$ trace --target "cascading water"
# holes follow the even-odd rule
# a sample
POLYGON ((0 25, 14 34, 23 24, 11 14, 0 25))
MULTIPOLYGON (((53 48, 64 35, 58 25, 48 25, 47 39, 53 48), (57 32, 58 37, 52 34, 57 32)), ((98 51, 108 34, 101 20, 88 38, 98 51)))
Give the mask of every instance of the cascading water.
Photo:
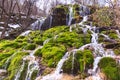
MULTIPOLYGON (((69 58, 70 54, 69 52, 66 52, 62 59, 59 61, 55 71, 53 74, 49 74, 43 77, 41 80, 57 80, 61 79, 62 74, 60 72, 62 71, 61 67, 62 68, 64 62, 69 58)), ((37 80, 37 79, 36 78, 36 80, 37 80)))
POLYGON ((69 17, 68 26, 70 26, 73 18, 73 7, 71 5, 69 8, 69 17))
POLYGON ((120 38, 120 34, 119 30, 116 30, 116 32, 119 38, 120 38))
POLYGON ((39 18, 38 20, 31 24, 32 29, 35 30, 41 30, 41 28, 45 20, 45 18, 43 17, 39 18))
POLYGON ((32 73, 36 70, 39 70, 39 64, 34 55, 34 53, 39 49, 43 47, 41 46, 37 47, 34 51, 31 51, 29 56, 27 56, 22 60, 29 60, 27 71, 27 74, 25 80, 31 80, 32 73))
POLYGON ((24 69, 25 65, 25 61, 23 61, 23 62, 20 69, 17 74, 16 76, 15 74, 15 79, 13 80, 19 80, 20 77, 22 72, 24 69))
POLYGON ((50 18, 49 28, 51 28, 52 24, 52 19, 53 19, 51 15, 50 18))

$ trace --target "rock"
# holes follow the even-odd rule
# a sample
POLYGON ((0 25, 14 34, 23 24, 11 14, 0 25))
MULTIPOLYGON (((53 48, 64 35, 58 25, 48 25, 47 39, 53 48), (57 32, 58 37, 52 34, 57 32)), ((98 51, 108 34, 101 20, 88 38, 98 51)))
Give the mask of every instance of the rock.
POLYGON ((3 69, 0 69, 0 76, 6 76, 7 75, 7 71, 3 69))
POLYGON ((120 43, 111 43, 103 45, 103 47, 109 49, 117 47, 120 47, 120 43))

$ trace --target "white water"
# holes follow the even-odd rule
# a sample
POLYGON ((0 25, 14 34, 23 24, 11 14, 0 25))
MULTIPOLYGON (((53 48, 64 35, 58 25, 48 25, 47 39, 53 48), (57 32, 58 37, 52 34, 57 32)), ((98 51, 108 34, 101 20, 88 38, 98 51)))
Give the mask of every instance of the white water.
POLYGON ((48 14, 51 8, 57 5, 62 4, 74 4, 75 2, 75 0, 38 0, 38 2, 36 4, 39 9, 46 12, 48 14))
POLYGON ((106 39, 110 40, 109 36, 102 33, 101 35, 105 37, 106 39))
POLYGON ((69 9, 69 17, 68 26, 70 26, 73 18, 73 6, 70 6, 69 9))
POLYGON ((20 34, 20 36, 27 36, 31 31, 32 30, 27 30, 29 31, 26 31, 20 34))
POLYGON ((38 19, 38 20, 31 24, 32 29, 35 30, 41 30, 41 28, 45 20, 45 18, 43 17, 39 18, 38 19))
POLYGON ((52 21, 53 17, 51 15, 50 18, 49 28, 51 28, 52 24, 52 21))
POLYGON ((6 60, 5 65, 3 65, 4 69, 7 69, 8 65, 8 64, 10 61, 19 51, 16 52, 6 60))
POLYGON ((68 59, 70 55, 69 51, 68 53, 67 51, 65 54, 60 61, 59 61, 55 71, 53 74, 49 74, 43 77, 41 80, 57 80, 61 79, 62 75, 60 72, 63 70, 61 69, 63 65, 63 64, 67 59, 68 61, 68 59))
POLYGON ((118 38, 120 38, 120 34, 119 30, 116 30, 116 32, 118 36, 118 38))
POLYGON ((50 38, 46 39, 43 43, 43 45, 47 44, 50 40, 50 38))
POLYGON ((25 65, 25 61, 24 60, 21 66, 21 67, 18 72, 15 76, 15 79, 13 80, 19 80, 20 77, 22 72, 24 69, 25 65))
POLYGON ((39 70, 39 64, 34 55, 34 54, 38 49, 42 48, 42 46, 38 46, 35 50, 31 51, 30 55, 25 57, 23 60, 29 60, 27 71, 27 74, 25 80, 31 80, 32 73, 36 70, 39 70))

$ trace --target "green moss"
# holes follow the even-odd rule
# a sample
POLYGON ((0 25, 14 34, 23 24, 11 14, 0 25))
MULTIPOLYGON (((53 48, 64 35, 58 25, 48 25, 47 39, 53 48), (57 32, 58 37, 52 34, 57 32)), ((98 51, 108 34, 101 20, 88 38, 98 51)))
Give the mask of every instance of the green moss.
POLYGON ((21 73, 19 80, 25 80, 27 73, 28 63, 29 62, 25 61, 25 65, 23 71, 21 73))
POLYGON ((116 55, 120 55, 120 48, 119 47, 115 49, 114 48, 114 52, 116 55))
POLYGON ((41 49, 38 49, 35 53, 34 55, 37 56, 42 57, 41 49))
POLYGON ((74 55, 74 64, 72 63, 72 60, 73 60, 73 54, 71 54, 70 58, 65 62, 63 66, 63 70, 65 73, 73 73, 73 74, 77 74, 78 73, 84 74, 85 69, 89 68, 89 66, 91 66, 93 64, 94 59, 90 50, 79 51, 74 55), (74 66, 72 67, 72 65, 74 66), (72 69, 73 68, 73 69, 72 69), (73 71, 73 72, 72 72, 73 71))
POLYGON ((104 36, 100 35, 99 36, 98 41, 99 43, 104 42, 104 38, 105 40, 104 36))
POLYGON ((29 44, 24 48, 27 50, 34 50, 36 47, 36 45, 34 44, 29 44))
POLYGON ((91 66, 93 64, 94 60, 92 53, 90 50, 85 50, 83 51, 78 51, 77 54, 78 54, 77 57, 79 60, 78 59, 80 66, 79 70, 80 68, 80 72, 84 72, 85 68, 89 68, 89 66, 91 66))
POLYGON ((99 66, 103 73, 105 73, 105 74, 109 80, 119 80, 120 78, 120 72, 119 74, 120 70, 119 65, 117 65, 115 60, 109 57, 104 57, 106 58, 101 59, 99 65, 99 66), (113 75, 113 73, 114 73, 114 74, 113 75))
POLYGON ((22 60, 23 56, 30 54, 26 52, 18 52, 11 60, 10 65, 8 67, 8 78, 7 76, 6 80, 13 80, 15 76, 16 73, 17 75, 17 73, 20 68, 20 66, 21 66, 23 61, 22 60))
POLYGON ((59 44, 47 44, 44 46, 43 47, 41 50, 43 61, 44 64, 50 67, 55 67, 56 66, 58 62, 62 57, 66 51, 66 49, 63 45, 59 44))
POLYGON ((42 40, 44 41, 49 38, 51 38, 60 33, 64 32, 69 31, 69 27, 65 26, 56 26, 58 27, 50 28, 50 29, 45 31, 43 34, 42 40))
POLYGON ((16 49, 21 47, 19 43, 12 41, 8 43, 5 43, 2 47, 3 49, 10 48, 15 48, 16 49))
POLYGON ((78 34, 74 32, 64 32, 59 34, 58 35, 58 36, 56 40, 54 41, 57 43, 64 44, 65 46, 72 47, 77 47, 77 48, 83 45, 83 43, 82 36, 83 38, 82 34, 80 37, 78 34))

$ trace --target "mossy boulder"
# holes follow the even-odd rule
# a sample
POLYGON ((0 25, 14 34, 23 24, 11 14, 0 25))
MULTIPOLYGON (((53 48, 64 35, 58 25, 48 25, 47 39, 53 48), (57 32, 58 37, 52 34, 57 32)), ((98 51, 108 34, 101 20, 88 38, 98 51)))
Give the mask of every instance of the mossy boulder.
POLYGON ((69 27, 65 26, 57 26, 53 28, 49 28, 51 29, 45 31, 43 34, 42 41, 45 41, 46 39, 54 37, 60 33, 64 32, 69 31, 69 27))
POLYGON ((71 55, 69 59, 64 63, 63 68, 63 72, 68 73, 79 74, 77 73, 83 74, 86 70, 92 66, 94 59, 91 51, 89 50, 86 50, 82 51, 77 51, 77 53, 71 53, 71 55), (74 59, 73 57, 74 54, 74 59))
POLYGON ((102 58, 99 63, 99 66, 102 72, 107 76, 108 80, 119 80, 120 78, 120 68, 119 64, 117 64, 115 60, 109 57, 104 57, 106 58, 102 58), (114 74, 113 75, 113 73, 114 73, 114 74))
POLYGON ((12 80, 16 77, 15 76, 19 70, 23 62, 23 56, 30 54, 26 52, 17 52, 15 56, 11 59, 7 69, 8 71, 8 77, 4 80, 12 80))
POLYGON ((40 53, 40 56, 42 52, 42 56, 43 60, 42 63, 47 66, 50 67, 56 67, 56 66, 58 62, 62 57, 65 53, 66 51, 66 49, 64 45, 60 44, 57 44, 49 43, 45 45, 44 45, 42 49, 41 49, 39 53, 40 53))

